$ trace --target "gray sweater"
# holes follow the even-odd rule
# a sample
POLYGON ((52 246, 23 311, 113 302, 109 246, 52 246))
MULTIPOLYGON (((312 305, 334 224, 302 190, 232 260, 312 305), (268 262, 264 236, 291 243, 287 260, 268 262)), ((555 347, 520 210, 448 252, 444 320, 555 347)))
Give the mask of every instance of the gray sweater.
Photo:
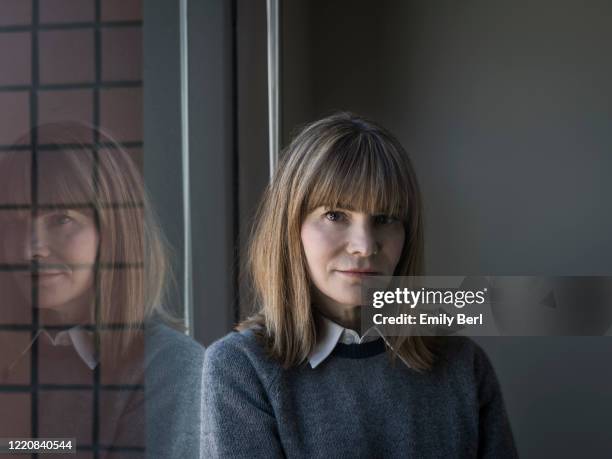
POLYGON ((145 403, 147 442, 146 456, 148 459, 191 458, 197 459, 200 455, 202 422, 201 418, 202 368, 204 357, 204 348, 193 339, 166 326, 159 324, 147 328, 146 355, 145 403))
POLYGON ((204 414, 203 451, 206 458, 234 458, 286 457, 295 458, 389 458, 404 457, 427 458, 463 458, 474 457, 513 458, 517 455, 498 383, 492 367, 484 352, 471 340, 464 338, 446 338, 438 362, 431 371, 418 373, 398 361, 391 363, 381 339, 369 343, 348 345, 338 344, 331 355, 315 369, 306 364, 285 370, 275 361, 266 356, 253 331, 229 334, 207 349, 204 366, 204 414))
POLYGON ((197 458, 201 456, 201 418, 202 368, 204 357, 204 348, 191 338, 159 322, 150 322, 145 329, 145 350, 144 359, 135 359, 125 373, 119 373, 123 383, 144 384, 144 391, 130 391, 112 392, 113 398, 101 396, 103 404, 99 424, 106 430, 111 429, 107 439, 101 434, 102 443, 120 448, 125 445, 138 445, 144 443, 140 451, 131 452, 121 451, 109 456, 136 459, 152 459, 197 458))

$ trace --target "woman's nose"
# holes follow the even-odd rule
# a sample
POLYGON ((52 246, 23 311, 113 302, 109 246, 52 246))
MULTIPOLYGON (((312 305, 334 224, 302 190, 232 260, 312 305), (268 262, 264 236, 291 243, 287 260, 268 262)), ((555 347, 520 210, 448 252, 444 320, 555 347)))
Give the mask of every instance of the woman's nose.
POLYGON ((379 250, 379 244, 374 230, 369 222, 361 222, 357 223, 354 223, 349 230, 349 235, 347 247, 347 251, 351 254, 363 257, 368 257, 376 254, 379 250))
POLYGON ((44 230, 40 224, 34 224, 24 235, 23 254, 24 260, 29 261, 36 259, 45 258, 49 255, 50 251, 48 244, 47 237, 44 230))

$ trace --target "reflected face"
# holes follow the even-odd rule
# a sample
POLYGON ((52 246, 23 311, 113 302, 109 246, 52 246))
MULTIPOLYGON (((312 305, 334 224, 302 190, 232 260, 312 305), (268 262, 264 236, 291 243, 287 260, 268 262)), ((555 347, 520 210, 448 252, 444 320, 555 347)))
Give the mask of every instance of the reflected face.
POLYGON ((404 244, 405 232, 403 222, 385 215, 373 215, 345 209, 331 209, 324 207, 319 207, 306 216, 301 228, 301 239, 308 267, 309 275, 313 285, 313 299, 316 306, 324 312, 335 314, 341 314, 343 310, 352 309, 361 304, 361 289, 363 281, 370 276, 392 276, 400 258, 404 244))
POLYGON ((33 270, 20 270, 13 273, 21 292, 29 298, 34 283, 37 290, 38 307, 68 313, 91 297, 94 280, 94 267, 99 239, 94 220, 91 211, 71 210, 54 210, 42 211, 33 220, 28 212, 20 212, 3 223, 6 227, 3 251, 9 263, 24 265, 39 266, 33 270))

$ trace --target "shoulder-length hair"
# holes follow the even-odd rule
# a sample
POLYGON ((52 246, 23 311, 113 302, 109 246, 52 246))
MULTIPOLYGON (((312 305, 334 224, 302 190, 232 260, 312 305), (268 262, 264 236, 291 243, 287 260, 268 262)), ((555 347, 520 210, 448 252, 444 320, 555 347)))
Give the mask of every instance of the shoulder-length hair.
POLYGON ((176 328, 181 328, 173 311, 164 304, 168 285, 172 279, 169 250, 145 189, 142 175, 129 153, 107 133, 98 128, 78 122, 66 121, 38 126, 15 143, 14 150, 0 154, 0 196, 4 204, 29 213, 33 207, 40 209, 71 208, 91 211, 98 231, 99 243, 94 269, 96 302, 98 307, 88 311, 87 323, 96 327, 100 334, 102 358, 109 361, 127 355, 132 344, 141 339, 143 324, 154 316, 176 328), (33 138, 36 146, 30 145, 33 138))
MULTIPOLYGON (((397 139, 386 130, 372 122, 349 113, 338 113, 308 125, 300 131, 283 153, 279 166, 266 190, 257 213, 248 251, 249 271, 258 309, 254 315, 239 325, 238 329, 256 326, 266 345, 268 352, 286 367, 297 365, 305 361, 315 344, 317 332, 313 316, 311 286, 301 239, 301 226, 306 216, 317 207, 349 208, 372 214, 381 213, 399 218, 404 223, 405 241, 394 276, 422 276, 424 265, 423 216, 420 193, 415 173, 409 157, 397 139)), ((388 341, 398 355, 416 369, 422 370, 431 368, 434 358, 433 341, 423 337, 393 337, 388 341)))

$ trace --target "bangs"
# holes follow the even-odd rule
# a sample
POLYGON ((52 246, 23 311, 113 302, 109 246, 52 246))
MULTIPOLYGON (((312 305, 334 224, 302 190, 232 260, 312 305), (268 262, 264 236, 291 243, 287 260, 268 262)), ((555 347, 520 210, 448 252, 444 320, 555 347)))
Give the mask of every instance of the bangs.
POLYGON ((31 151, 14 151, 0 155, 0 205, 8 207, 31 207, 35 201, 38 206, 51 207, 57 206, 62 208, 71 207, 93 206, 95 197, 94 188, 94 172, 92 154, 86 150, 66 151, 54 151, 38 151, 34 165, 31 151))
POLYGON ((383 141, 379 136, 369 133, 362 133, 356 137, 339 140, 322 153, 314 169, 306 191, 304 212, 308 213, 320 206, 353 210, 370 214, 384 214, 404 221, 408 221, 409 209, 414 199, 414 191, 410 181, 409 175, 402 165, 400 158, 401 153, 393 145, 383 141))

